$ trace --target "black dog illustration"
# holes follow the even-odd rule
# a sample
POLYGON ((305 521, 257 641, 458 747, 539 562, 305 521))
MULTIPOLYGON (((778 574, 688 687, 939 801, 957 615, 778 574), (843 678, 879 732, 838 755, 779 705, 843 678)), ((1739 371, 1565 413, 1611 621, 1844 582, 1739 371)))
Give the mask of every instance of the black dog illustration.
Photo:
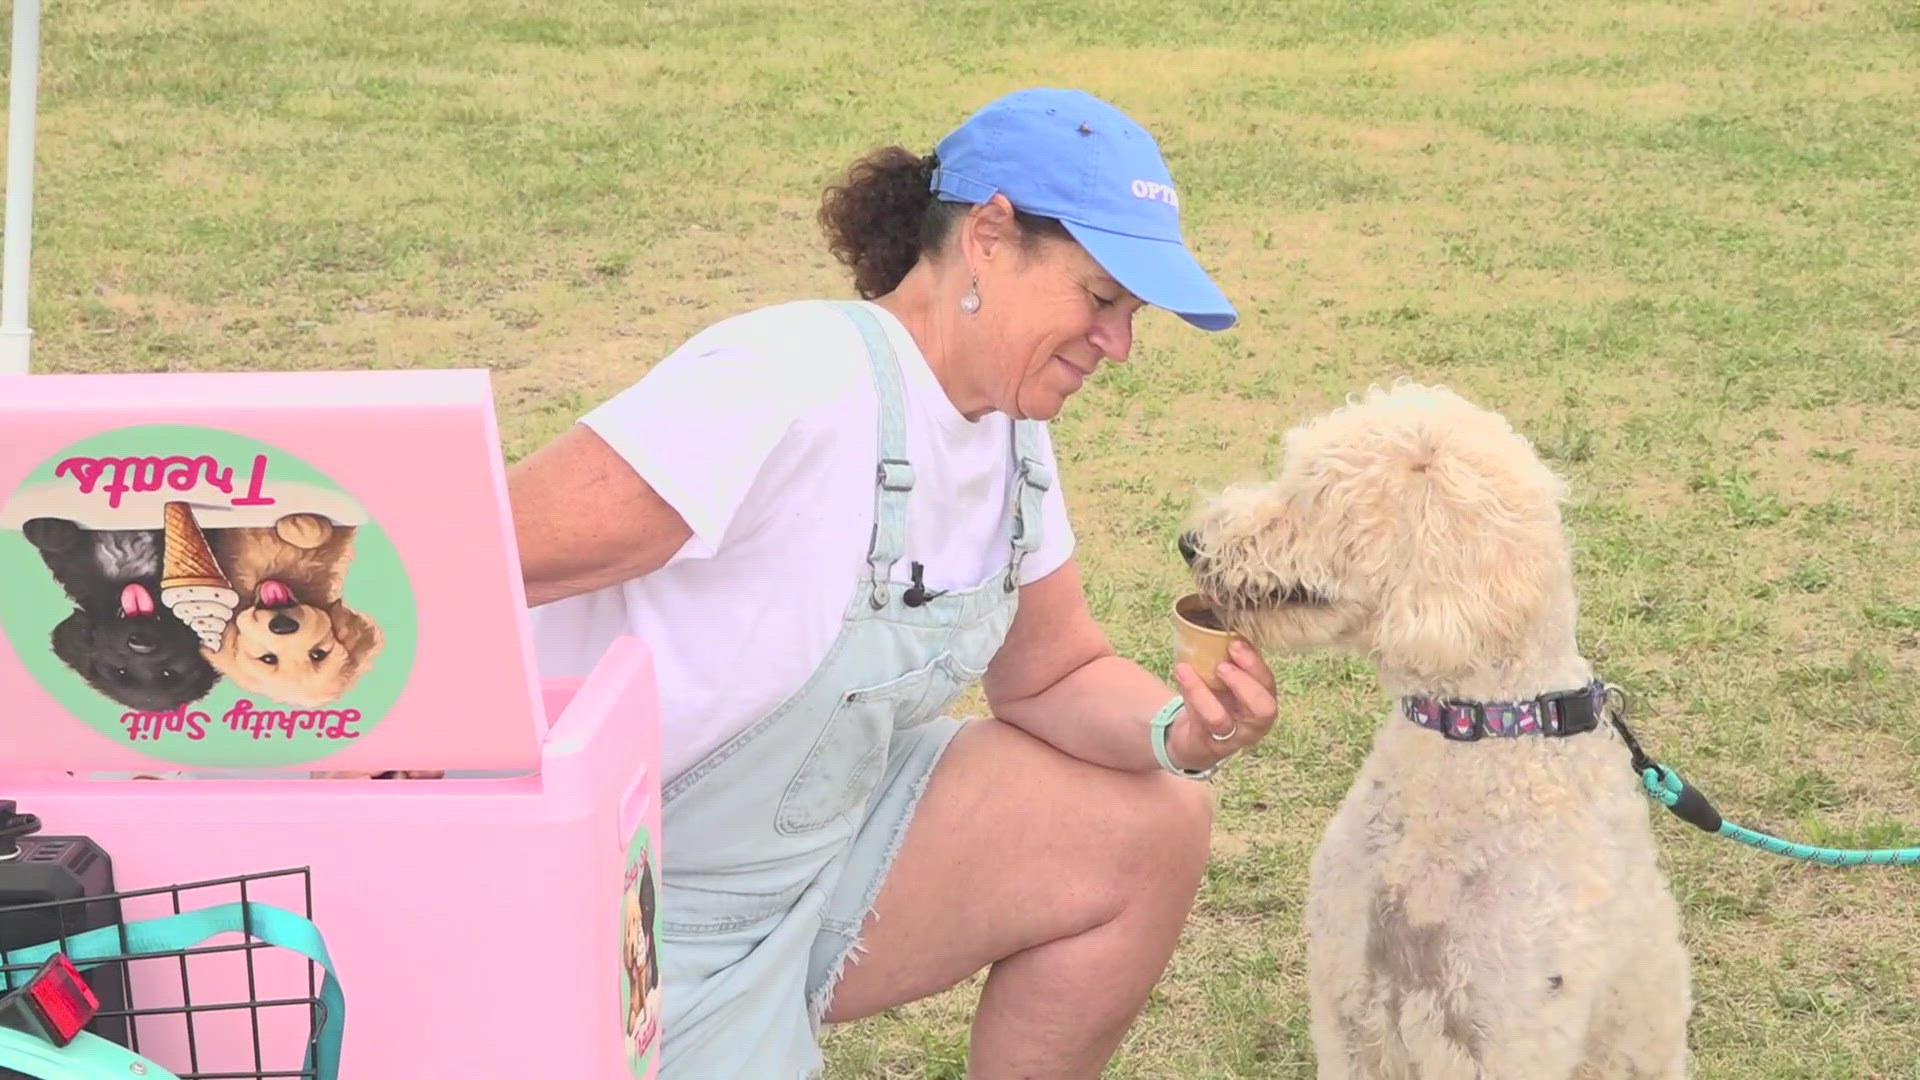
POLYGON ((35 518, 24 523, 23 531, 76 608, 51 631, 52 651, 97 691, 131 710, 163 713, 204 697, 219 680, 219 675, 200 653, 200 642, 193 630, 158 603, 164 540, 163 530, 88 530, 65 518, 35 518))

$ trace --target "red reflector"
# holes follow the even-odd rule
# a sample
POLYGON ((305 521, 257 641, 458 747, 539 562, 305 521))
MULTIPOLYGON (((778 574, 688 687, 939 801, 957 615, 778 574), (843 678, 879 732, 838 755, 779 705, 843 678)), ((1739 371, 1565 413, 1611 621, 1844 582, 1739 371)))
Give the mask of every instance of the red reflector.
POLYGON ((65 955, 56 953, 27 986, 29 996, 44 1020, 55 1043, 63 1047, 71 1042, 94 1017, 100 1007, 97 998, 65 955))

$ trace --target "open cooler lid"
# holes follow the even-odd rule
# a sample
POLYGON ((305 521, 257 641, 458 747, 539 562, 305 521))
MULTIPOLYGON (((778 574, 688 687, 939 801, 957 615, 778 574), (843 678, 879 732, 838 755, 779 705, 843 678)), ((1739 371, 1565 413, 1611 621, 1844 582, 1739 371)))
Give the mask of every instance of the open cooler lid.
POLYGON ((488 375, 482 370, 32 375, 0 382, 0 744, 8 765, 82 771, 166 767, 205 770, 536 769, 546 728, 488 375))

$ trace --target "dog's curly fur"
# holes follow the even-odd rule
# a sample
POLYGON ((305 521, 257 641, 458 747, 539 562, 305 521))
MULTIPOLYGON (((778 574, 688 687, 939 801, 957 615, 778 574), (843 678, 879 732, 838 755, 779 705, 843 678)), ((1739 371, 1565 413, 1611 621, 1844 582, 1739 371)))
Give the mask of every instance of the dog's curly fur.
MULTIPOLYGON (((1638 788, 1624 743, 1610 727, 1569 737, 1491 738, 1464 744, 1406 722, 1395 708, 1377 729, 1372 749, 1312 858, 1306 921, 1313 1038, 1322 1079, 1384 1080, 1675 1080, 1686 1075, 1691 986, 1677 906, 1658 866, 1648 800, 1638 788)), ((1398 383, 1290 430, 1277 478, 1231 486, 1204 501, 1181 539, 1198 587, 1227 623, 1263 650, 1348 649, 1372 659, 1385 692, 1507 702, 1587 685, 1594 671, 1578 650, 1572 559, 1559 511, 1569 490, 1503 418, 1441 388, 1398 383)))
POLYGON ((364 674, 383 645, 384 638, 375 621, 347 606, 341 595, 352 552, 354 527, 337 525, 322 516, 301 513, 282 517, 270 528, 210 529, 207 541, 241 599, 241 606, 225 630, 218 650, 201 649, 207 660, 239 687, 289 705, 315 708, 335 701, 364 674), (270 581, 285 585, 293 602, 279 605, 263 604, 261 586, 270 581))

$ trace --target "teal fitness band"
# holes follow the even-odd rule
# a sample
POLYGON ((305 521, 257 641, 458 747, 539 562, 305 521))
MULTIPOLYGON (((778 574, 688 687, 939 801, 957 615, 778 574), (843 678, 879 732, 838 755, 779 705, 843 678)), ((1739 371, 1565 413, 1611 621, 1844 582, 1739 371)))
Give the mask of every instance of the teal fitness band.
POLYGON ((1218 762, 1203 770, 1183 769, 1171 761, 1167 749, 1167 731, 1175 717, 1184 710, 1186 704, 1183 697, 1175 696, 1162 706, 1152 720, 1150 740, 1156 759, 1161 767, 1169 772, 1192 779, 1207 779, 1216 774, 1220 766, 1218 762))

